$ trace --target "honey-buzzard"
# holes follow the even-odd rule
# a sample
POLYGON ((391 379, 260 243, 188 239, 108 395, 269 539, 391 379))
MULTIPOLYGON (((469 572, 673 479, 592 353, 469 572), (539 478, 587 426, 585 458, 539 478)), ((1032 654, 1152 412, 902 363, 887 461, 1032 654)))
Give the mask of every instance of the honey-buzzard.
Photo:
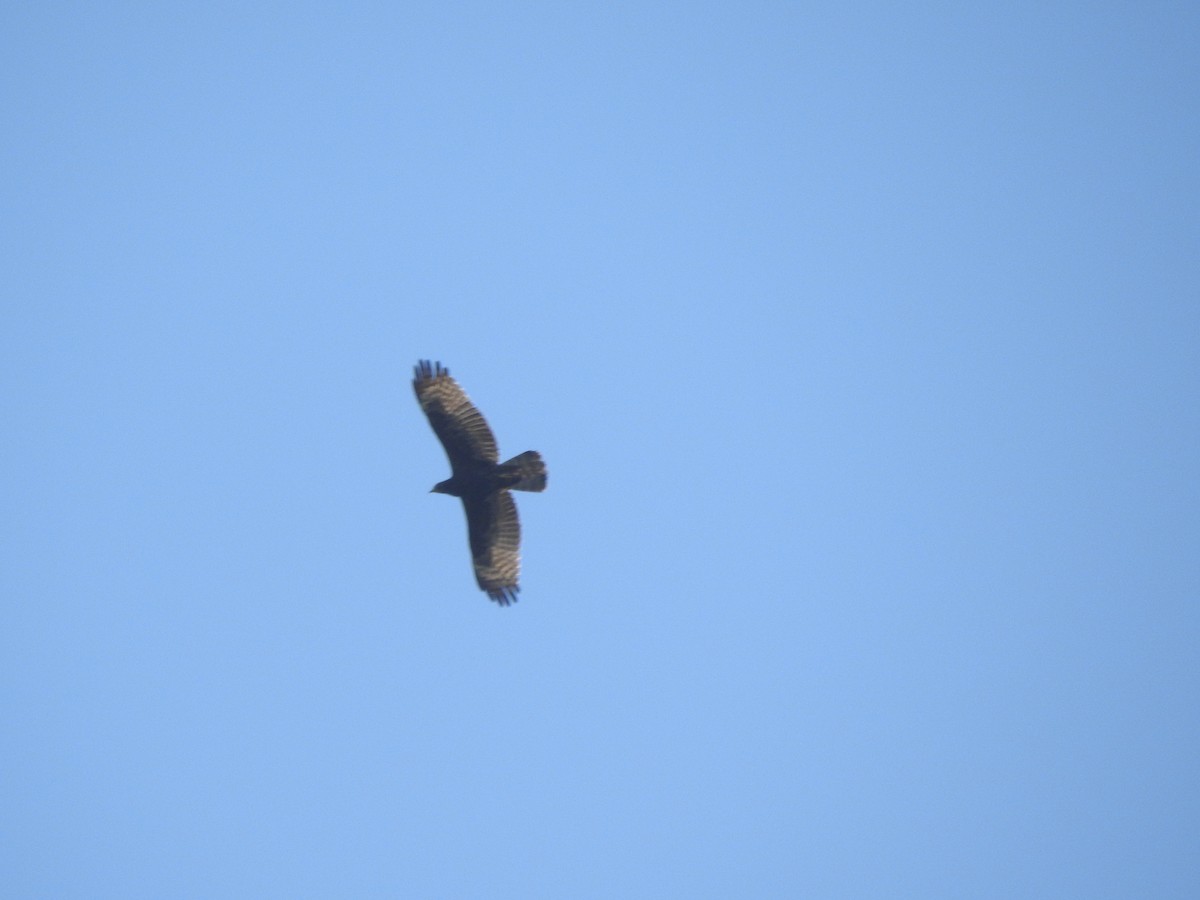
POLYGON ((479 587, 503 607, 515 602, 518 595, 520 526, 511 490, 542 492, 547 485, 547 469, 537 451, 526 451, 500 464, 496 440, 485 419, 442 364, 423 360, 415 366, 413 384, 419 402, 451 463, 452 477, 435 485, 431 491, 460 497, 465 510, 475 574, 479 587))

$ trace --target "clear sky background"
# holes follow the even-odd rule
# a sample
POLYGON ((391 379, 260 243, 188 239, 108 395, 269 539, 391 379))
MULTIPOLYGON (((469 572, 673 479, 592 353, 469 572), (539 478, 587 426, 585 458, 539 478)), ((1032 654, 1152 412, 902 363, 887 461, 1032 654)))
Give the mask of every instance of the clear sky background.
POLYGON ((1200 865, 1200 8, 1188 3, 443 3, 6 4, 0 16, 1 217, 0 876, 13 898, 315 897, 1196 897, 1200 865), (410 390, 418 358, 445 362, 490 420, 505 455, 535 447, 549 462, 549 491, 518 497, 525 533, 522 602, 502 610, 475 588, 459 502, 427 492, 449 467, 410 390))

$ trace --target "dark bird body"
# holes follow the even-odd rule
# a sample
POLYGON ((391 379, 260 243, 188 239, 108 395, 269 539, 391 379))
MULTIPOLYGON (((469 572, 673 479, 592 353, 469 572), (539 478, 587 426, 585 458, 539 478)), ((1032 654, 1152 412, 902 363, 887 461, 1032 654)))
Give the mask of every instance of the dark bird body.
POLYGON ((547 471, 539 453, 527 450, 501 464, 494 435, 484 419, 462 389, 441 364, 422 360, 415 366, 413 385, 418 400, 446 452, 452 468, 452 476, 434 486, 432 491, 459 497, 463 503, 468 525, 468 535, 477 582, 490 598, 504 606, 516 601, 518 592, 520 528, 515 505, 510 490, 541 492, 546 488, 547 471))

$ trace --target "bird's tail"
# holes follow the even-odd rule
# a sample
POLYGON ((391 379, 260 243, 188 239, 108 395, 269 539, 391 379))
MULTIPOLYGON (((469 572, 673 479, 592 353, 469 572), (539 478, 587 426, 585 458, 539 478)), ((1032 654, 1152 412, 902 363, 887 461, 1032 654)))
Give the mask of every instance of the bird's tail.
POLYGON ((536 492, 542 492, 547 486, 547 472, 546 467, 539 453, 531 450, 522 453, 501 464, 502 468, 509 469, 518 479, 508 489, 536 492))

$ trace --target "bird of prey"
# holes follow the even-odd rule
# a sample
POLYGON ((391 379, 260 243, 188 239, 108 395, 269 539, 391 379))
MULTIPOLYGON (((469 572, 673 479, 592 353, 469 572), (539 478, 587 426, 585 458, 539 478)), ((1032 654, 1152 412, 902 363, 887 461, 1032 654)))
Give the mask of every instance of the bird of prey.
POLYGON ((517 600, 520 562, 519 553, 520 529, 516 508, 510 490, 542 492, 547 484, 547 470, 538 451, 526 451, 501 464, 493 431, 463 390, 440 363, 421 360, 414 368, 413 386, 420 405, 445 450, 452 469, 452 477, 433 486, 432 491, 461 498, 467 519, 470 547, 478 586, 503 607, 517 600))

